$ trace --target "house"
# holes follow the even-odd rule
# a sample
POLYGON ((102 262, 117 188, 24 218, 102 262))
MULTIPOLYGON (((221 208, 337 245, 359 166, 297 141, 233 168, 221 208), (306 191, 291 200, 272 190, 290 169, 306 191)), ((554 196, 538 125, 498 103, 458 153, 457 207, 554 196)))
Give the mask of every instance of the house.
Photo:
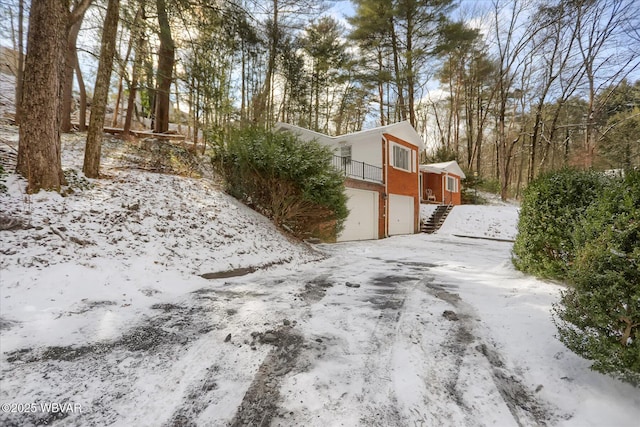
POLYGON ((420 189, 421 201, 424 203, 429 203, 461 205, 461 180, 465 178, 464 173, 456 161, 420 165, 420 189))
POLYGON ((333 137, 284 123, 277 124, 276 129, 291 131, 303 140, 313 140, 334 149, 333 165, 346 175, 345 185, 348 198, 347 206, 350 212, 344 224, 344 229, 337 238, 338 241, 347 241, 377 239, 395 235, 412 234, 419 231, 419 209, 420 203, 419 184, 418 154, 423 144, 421 138, 408 121, 397 123, 339 136, 333 137))

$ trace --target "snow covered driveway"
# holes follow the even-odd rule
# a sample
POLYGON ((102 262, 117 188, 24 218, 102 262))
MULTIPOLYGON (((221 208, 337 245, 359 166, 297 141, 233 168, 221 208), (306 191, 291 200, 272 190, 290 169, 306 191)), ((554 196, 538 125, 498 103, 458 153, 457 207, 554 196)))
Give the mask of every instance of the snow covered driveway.
MULTIPOLYGON (((450 426, 517 425, 633 426, 640 417, 640 394, 638 390, 588 370, 588 364, 565 349, 556 339, 548 310, 559 294, 559 287, 515 273, 509 262, 511 244, 468 239, 439 234, 396 237, 380 241, 320 246, 327 259, 294 266, 284 265, 237 277, 214 279, 165 277, 185 290, 166 295, 105 339, 92 339, 70 345, 40 345, 33 339, 30 346, 3 348, 1 402, 20 404, 56 402, 81 406, 81 410, 0 413, 1 425, 25 425, 52 422, 56 425, 176 426, 180 425, 385 426, 450 426)), ((106 324, 127 306, 108 298, 87 303, 72 313, 64 313, 60 318, 76 317, 78 322, 106 324)), ((11 337, 20 327, 9 323, 12 313, 3 313, 2 338, 11 337)))
MULTIPOLYGON (((317 246, 315 251, 284 236, 267 220, 226 195, 209 180, 146 172, 149 158, 141 148, 109 140, 104 144, 106 179, 95 181, 81 177, 83 135, 68 135, 63 138, 63 161, 78 190, 64 198, 53 193, 24 194, 25 182, 13 174, 5 180, 9 191, 0 196, 0 426, 115 426, 536 426, 636 426, 640 415, 640 391, 589 370, 588 363, 566 350, 555 338, 549 310, 558 297, 561 287, 518 274, 510 264, 511 243, 455 237, 459 235, 509 240, 516 236, 517 206, 456 206, 438 234, 395 237, 379 241, 317 246), (227 271, 246 275, 216 274, 227 271)), ((0 138, 16 143, 17 129, 0 126, 0 138)))

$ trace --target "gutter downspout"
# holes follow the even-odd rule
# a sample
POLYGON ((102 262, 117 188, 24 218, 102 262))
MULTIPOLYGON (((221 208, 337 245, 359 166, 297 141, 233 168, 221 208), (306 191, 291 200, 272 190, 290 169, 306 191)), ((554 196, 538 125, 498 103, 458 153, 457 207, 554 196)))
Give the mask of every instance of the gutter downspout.
POLYGON ((388 140, 382 132, 381 134, 383 142, 384 162, 384 184, 385 192, 383 196, 384 206, 384 238, 389 237, 388 228, 389 227, 388 220, 388 202, 389 198, 388 189, 388 181, 389 155, 389 144, 388 140))

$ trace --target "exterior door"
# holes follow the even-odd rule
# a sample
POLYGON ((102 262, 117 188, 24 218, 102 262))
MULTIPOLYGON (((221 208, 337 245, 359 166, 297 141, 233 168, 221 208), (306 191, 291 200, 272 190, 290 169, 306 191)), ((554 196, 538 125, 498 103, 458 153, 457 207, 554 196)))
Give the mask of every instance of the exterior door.
POLYGON ((389 197, 389 226, 388 228, 390 236, 395 235, 410 234, 414 234, 414 197, 391 194, 389 197))
POLYGON ((365 240, 378 239, 378 193, 374 191, 346 188, 347 202, 347 207, 349 210, 349 215, 345 221, 343 230, 336 240, 340 242, 345 241, 365 240))

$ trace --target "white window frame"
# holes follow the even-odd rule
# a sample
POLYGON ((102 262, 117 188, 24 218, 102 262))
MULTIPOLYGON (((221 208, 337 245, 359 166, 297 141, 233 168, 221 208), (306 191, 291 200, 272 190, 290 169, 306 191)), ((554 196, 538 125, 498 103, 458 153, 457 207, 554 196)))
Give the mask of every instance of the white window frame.
POLYGON ((412 150, 396 143, 392 143, 390 149, 391 147, 391 165, 396 169, 402 170, 408 172, 412 172, 413 168, 412 159, 413 161, 412 150), (400 156, 395 155, 397 154, 396 149, 398 149, 398 153, 403 152, 401 153, 406 154, 406 168, 401 165, 397 164, 396 162, 400 156))
POLYGON ((343 158, 345 162, 350 163, 352 158, 352 146, 350 145, 340 145, 340 157, 342 157, 343 158))
POLYGON ((446 178, 446 190, 453 193, 457 193, 458 191, 458 181, 455 177, 447 175, 446 178))

